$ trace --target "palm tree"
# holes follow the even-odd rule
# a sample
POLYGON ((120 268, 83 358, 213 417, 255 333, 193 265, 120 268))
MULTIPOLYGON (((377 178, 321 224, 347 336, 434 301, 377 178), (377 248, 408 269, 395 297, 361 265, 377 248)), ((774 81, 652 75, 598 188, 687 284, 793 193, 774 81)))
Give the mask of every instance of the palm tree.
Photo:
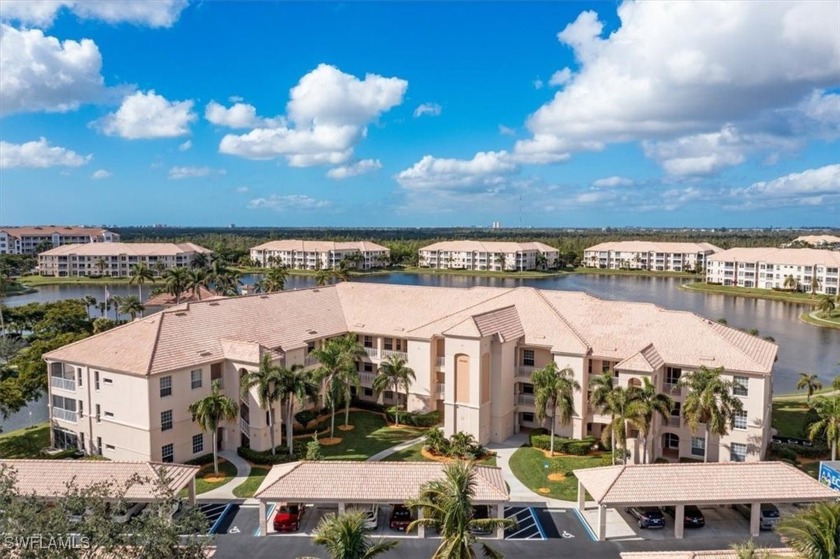
POLYGON ((323 347, 315 349, 310 353, 319 361, 320 365, 315 372, 315 379, 324 386, 324 393, 327 405, 331 408, 331 433, 330 437, 334 439, 335 417, 335 410, 338 399, 340 399, 340 378, 344 370, 347 366, 346 360, 340 347, 334 340, 329 340, 323 347))
POLYGON ((785 277, 783 285, 784 288, 792 291, 798 289, 798 282, 793 275, 789 275, 785 277))
POLYGON ((704 452, 704 462, 708 462, 708 451, 710 444, 710 436, 714 434, 722 436, 728 432, 736 412, 743 412, 743 405, 740 399, 733 395, 733 383, 722 378, 723 367, 710 369, 702 365, 698 370, 682 376, 680 380, 680 385, 689 387, 689 392, 685 398, 682 409, 684 418, 693 432, 697 430, 700 424, 704 424, 705 437, 704 452))
POLYGON ((252 289, 253 293, 261 293, 265 292, 264 284, 262 280, 256 280, 252 285, 252 289))
POLYGON ((117 303, 117 308, 120 315, 129 315, 132 321, 135 320, 138 314, 142 314, 145 308, 138 297, 133 295, 120 298, 117 303))
POLYGON ((835 395, 830 398, 824 397, 816 398, 811 408, 817 418, 808 428, 808 436, 811 441, 821 437, 831 448, 831 461, 837 460, 837 446, 840 441, 840 395, 835 395))
POLYGON ((836 305, 834 301, 829 295, 821 299, 817 309, 821 312, 822 316, 827 318, 831 316, 836 307, 836 305))
POLYGON ((166 264, 162 261, 158 260, 153 263, 152 267, 158 277, 162 277, 166 270, 166 264))
POLYGON ((105 269, 108 265, 107 261, 102 257, 100 257, 95 261, 95 266, 99 269, 100 275, 100 276, 104 275, 104 273, 105 269))
POLYGON ((639 390, 635 387, 615 386, 607 396, 602 408, 602 413, 610 413, 611 421, 602 434, 602 441, 605 445, 609 441, 613 449, 613 463, 615 463, 615 448, 622 447, 622 463, 625 463, 627 431, 630 425, 638 427, 645 410, 643 409, 639 399, 639 390))
POLYGON ((288 273, 285 267, 272 267, 265 275, 262 281, 262 286, 264 291, 269 293, 284 290, 288 273))
POLYGON ((195 267, 188 270, 186 276, 185 290, 191 290, 194 296, 200 301, 202 288, 207 289, 209 288, 210 280, 206 267, 195 267))
POLYGON ((118 325, 119 324, 120 306, 122 302, 123 297, 116 295, 112 295, 108 300, 109 307, 113 308, 115 312, 114 318, 118 325))
POLYGON ((477 556, 473 548, 476 543, 480 544, 484 557, 499 558, 503 557, 499 552, 484 542, 478 542, 474 533, 475 529, 495 529, 515 526, 515 520, 496 518, 475 519, 472 502, 475 497, 476 485, 476 474, 471 463, 457 461, 446 465, 443 478, 428 482, 423 485, 417 498, 406 504, 411 507, 422 507, 423 517, 414 521, 408 526, 407 531, 412 531, 419 526, 437 528, 442 540, 431 559, 475 559, 477 556))
POLYGON ((213 449, 214 472, 218 475, 217 436, 218 426, 221 421, 231 421, 237 417, 238 405, 234 400, 221 393, 220 380, 212 382, 211 394, 190 404, 189 409, 194 421, 200 426, 203 431, 209 431, 212 437, 213 449))
POLYGON ((313 543, 325 547, 331 559, 371 559, 394 548, 399 542, 378 540, 375 544, 368 536, 370 529, 365 527, 366 518, 363 512, 357 511, 342 514, 328 513, 322 518, 313 535, 313 543))
POLYGON ((536 414, 538 420, 543 421, 547 415, 551 417, 551 430, 550 455, 553 457, 555 428, 558 420, 562 426, 569 425, 575 412, 574 405, 574 390, 580 390, 580 385, 574 378, 573 370, 569 366, 559 371, 556 362, 552 361, 546 367, 533 371, 531 377, 534 389, 536 414), (550 415, 547 410, 551 410, 550 415))
MULTIPOLYGON (((275 436, 275 418, 274 407, 276 402, 281 399, 280 384, 281 380, 279 368, 271 363, 270 355, 264 354, 257 371, 248 371, 240 378, 240 387, 242 399, 246 401, 252 388, 256 388, 256 397, 260 407, 268 411, 270 443, 272 456, 276 453, 275 436)), ((291 440, 287 443, 291 446, 291 440)))
POLYGON ((82 302, 85 307, 89 317, 92 318, 90 313, 90 309, 97 306, 97 299, 90 295, 86 295, 82 298, 82 302))
POLYGON ((818 290, 820 285, 820 281, 818 277, 814 275, 811 280, 809 286, 811 291, 811 295, 812 297, 816 295, 817 290, 818 290))
POLYGON ((322 286, 330 284, 333 276, 331 270, 327 269, 319 269, 316 274, 316 283, 318 286, 322 286))
POLYGON ((285 413, 287 445, 291 457, 293 454, 293 425, 295 401, 301 403, 308 399, 313 399, 317 396, 318 388, 310 372, 303 370, 303 366, 299 364, 294 364, 288 368, 280 366, 277 371, 278 378, 277 389, 280 395, 281 411, 285 413))
POLYGON ((497 253, 494 257, 494 263, 499 267, 501 271, 505 271, 506 267, 506 258, 505 254, 501 253, 497 253))
MULTIPOLYGON (((392 354, 383 362, 379 366, 378 374, 374 377, 372 385, 374 392, 378 396, 391 387, 398 396, 400 387, 404 387, 406 395, 406 405, 407 407, 408 394, 410 386, 416 379, 414 370, 407 366, 405 359, 392 354)), ((395 409, 395 423, 399 426, 399 401, 395 409)))
POLYGON ((165 287, 168 293, 172 294, 176 299, 176 304, 180 304, 181 295, 186 291, 188 281, 187 270, 184 268, 175 267, 167 271, 165 275, 165 287))
POLYGON ((781 534, 784 542, 799 553, 803 559, 834 559, 840 556, 840 502, 818 503, 782 519, 777 527, 777 531, 781 534))
POLYGON ((215 275, 211 274, 212 279, 217 291, 229 296, 239 295, 238 288, 241 283, 240 279, 241 275, 240 273, 234 270, 227 270, 223 273, 217 274, 215 275))
MULTIPOLYGON (((590 389, 591 387, 590 404, 591 408, 600 411, 605 409, 607 405, 607 399, 614 387, 614 374, 610 369, 601 374, 590 378, 590 389)), ((612 463, 615 464, 615 445, 611 445, 612 457, 612 463)), ((614 419, 611 415, 611 424, 614 419)))
POLYGON ((358 359, 366 355, 364 347, 359 343, 357 334, 349 333, 333 340, 338 346, 345 365, 338 377, 338 383, 345 407, 345 427, 347 427, 349 420, 349 410, 352 393, 351 387, 355 387, 357 394, 360 389, 360 378, 356 364, 358 359))
POLYGON ((804 372, 800 372, 798 382, 796 386, 797 390, 807 389, 807 394, 806 401, 809 403, 814 392, 823 388, 823 385, 816 374, 809 374, 804 372))
POLYGON ((332 278, 337 282, 349 281, 350 279, 349 271, 346 265, 342 261, 338 267, 332 270, 332 278))
POLYGON ((138 283, 138 295, 141 303, 143 299, 142 286, 148 280, 154 280, 154 275, 145 263, 139 263, 133 265, 131 269, 131 277, 128 284, 138 283))
POLYGON ((659 415, 663 421, 667 421, 670 417, 671 412, 674 406, 673 398, 663 393, 658 392, 648 377, 643 378, 643 386, 638 390, 637 394, 638 404, 641 412, 634 422, 642 438, 643 444, 643 463, 647 463, 648 459, 648 443, 653 426, 655 416, 659 415))
POLYGON ((194 268, 206 268, 208 263, 208 259, 205 253, 198 252, 194 256, 191 265, 194 268))

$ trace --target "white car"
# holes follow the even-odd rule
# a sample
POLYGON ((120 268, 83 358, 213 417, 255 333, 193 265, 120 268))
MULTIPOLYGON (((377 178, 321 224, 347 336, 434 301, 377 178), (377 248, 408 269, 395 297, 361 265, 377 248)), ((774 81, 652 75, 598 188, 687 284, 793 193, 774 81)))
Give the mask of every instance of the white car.
POLYGON ((132 518, 141 512, 146 507, 145 503, 120 502, 112 506, 111 511, 111 517, 114 522, 120 524, 125 524, 132 518))
POLYGON ((354 505, 346 510, 351 511, 358 511, 364 513, 365 517, 365 528, 372 530, 378 528, 378 516, 379 510, 378 505, 374 504, 375 505, 354 505))

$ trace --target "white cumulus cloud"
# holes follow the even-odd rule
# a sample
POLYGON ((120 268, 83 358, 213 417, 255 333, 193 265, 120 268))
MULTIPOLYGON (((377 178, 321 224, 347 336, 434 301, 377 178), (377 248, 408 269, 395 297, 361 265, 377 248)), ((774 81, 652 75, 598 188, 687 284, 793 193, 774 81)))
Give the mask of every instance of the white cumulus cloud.
POLYGON ((225 175, 226 171, 223 169, 216 169, 205 166, 196 167, 184 166, 171 167, 168 173, 169 179, 175 180, 189 178, 195 178, 204 177, 212 175, 225 175))
POLYGON ((592 185, 599 188, 605 188, 622 187, 631 186, 635 183, 633 180, 625 177, 617 176, 613 176, 595 180, 592 185))
POLYGON ((187 151, 192 148, 193 145, 191 140, 186 140, 186 141, 180 144, 179 143, 178 150, 181 151, 187 151))
POLYGON ((793 173, 768 181, 755 182, 748 187, 732 189, 727 193, 730 199, 726 209, 747 209, 759 207, 771 207, 805 205, 823 205, 827 208, 837 208, 840 203, 840 164, 833 164, 797 173, 793 173))
POLYGON ((236 129, 253 128, 273 128, 281 126, 285 124, 282 118, 276 119, 270 119, 258 117, 256 113, 256 108, 249 104, 238 102, 228 108, 212 100, 207 106, 205 110, 205 118, 213 124, 236 129))
POLYGON ((382 166, 380 160, 366 159, 354 163, 333 168, 327 172, 327 176, 333 179, 340 180, 369 173, 380 169, 382 166))
POLYGON ((197 117, 192 110, 193 100, 177 101, 170 101, 151 90, 146 93, 142 92, 137 92, 126 97, 117 111, 106 116, 95 123, 106 135, 118 136, 127 139, 138 139, 178 137, 189 133, 189 126, 197 117))
POLYGON ((549 78, 549 85, 555 87, 563 86, 570 82, 572 78, 572 74, 571 69, 567 67, 557 71, 549 78))
POLYGON ((416 108, 413 113, 413 117, 420 117, 425 115, 430 116, 439 116, 442 111, 442 106, 436 103, 423 103, 416 108))
POLYGON ((56 146, 50 146, 46 139, 42 137, 38 140, 19 144, 0 141, 0 168, 43 168, 55 166, 77 167, 86 164, 92 159, 92 155, 81 155, 64 147, 56 146))
POLYGON ((267 197, 256 198, 249 201, 247 207, 251 209, 272 209, 277 211, 292 210, 310 211, 327 208, 331 205, 329 201, 315 199, 306 195, 297 194, 285 195, 279 195, 273 194, 267 197))
POLYGON ((100 169, 91 174, 91 178, 97 180, 101 180, 109 178, 114 174, 104 169, 100 169))
POLYGON ((516 165, 505 150, 498 152, 479 152, 471 160, 439 158, 427 155, 411 167, 397 174, 396 179, 402 187, 410 189, 453 189, 499 185, 505 178, 516 170, 516 165))
POLYGON ((151 27, 171 27, 178 19, 182 11, 188 4, 187 0, 6 0, 0 3, 0 19, 7 21, 15 21, 25 25, 44 27, 51 25, 59 11, 66 9, 82 19, 93 19, 113 24, 126 23, 151 27))

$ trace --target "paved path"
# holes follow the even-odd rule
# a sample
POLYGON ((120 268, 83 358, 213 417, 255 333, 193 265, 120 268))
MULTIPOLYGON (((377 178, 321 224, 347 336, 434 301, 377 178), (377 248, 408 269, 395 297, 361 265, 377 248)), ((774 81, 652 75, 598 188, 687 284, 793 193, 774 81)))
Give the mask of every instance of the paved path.
POLYGON ((384 450, 368 458, 367 461, 380 461, 393 454, 423 441, 426 436, 421 436, 414 439, 409 440, 384 450))
POLYGON ((249 463, 239 456, 235 451, 229 450, 223 450, 217 454, 237 467, 237 475, 227 483, 221 486, 197 496, 197 500, 235 500, 240 499, 233 494, 233 489, 243 483, 249 476, 251 469, 249 463))

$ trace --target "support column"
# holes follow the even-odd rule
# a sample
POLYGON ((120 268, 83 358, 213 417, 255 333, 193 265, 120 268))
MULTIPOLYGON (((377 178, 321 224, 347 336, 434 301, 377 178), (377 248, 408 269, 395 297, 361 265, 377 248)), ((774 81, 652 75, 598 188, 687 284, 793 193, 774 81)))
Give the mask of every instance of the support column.
POLYGON ((188 485, 188 504, 192 506, 196 505, 195 504, 196 492, 195 478, 193 478, 188 485))
MULTIPOLYGON (((418 524, 418 537, 425 539, 426 535, 425 530, 425 525, 421 524, 418 524)), ((423 518, 423 507, 417 507, 417 519, 420 520, 423 518)))
POLYGON ((676 539, 682 539, 684 536, 684 527, 685 509, 685 505, 677 505, 675 508, 675 516, 674 535, 676 539))
POLYGON ((760 503, 751 503, 750 529, 750 533, 752 537, 757 537, 760 533, 760 527, 761 505, 760 503))
POLYGON ((338 505, 338 513, 340 514, 344 514, 346 511, 346 504, 343 502, 339 502, 338 505))
MULTIPOLYGON (((496 515, 498 519, 504 519, 504 504, 500 504, 496 506, 496 515)), ((504 530, 505 532, 504 526, 497 526, 495 538, 498 539, 504 539, 504 530)))
POLYGON ((259 501, 259 512, 258 510, 259 518, 259 535, 263 536, 267 535, 267 524, 266 503, 261 498, 259 501))
POLYGON ((578 511, 583 512, 585 511, 586 499, 586 490, 582 483, 579 479, 578 484, 577 505, 578 511))
POLYGON ((606 512, 607 510, 605 505, 599 505, 598 510, 598 541, 606 541, 606 512))

